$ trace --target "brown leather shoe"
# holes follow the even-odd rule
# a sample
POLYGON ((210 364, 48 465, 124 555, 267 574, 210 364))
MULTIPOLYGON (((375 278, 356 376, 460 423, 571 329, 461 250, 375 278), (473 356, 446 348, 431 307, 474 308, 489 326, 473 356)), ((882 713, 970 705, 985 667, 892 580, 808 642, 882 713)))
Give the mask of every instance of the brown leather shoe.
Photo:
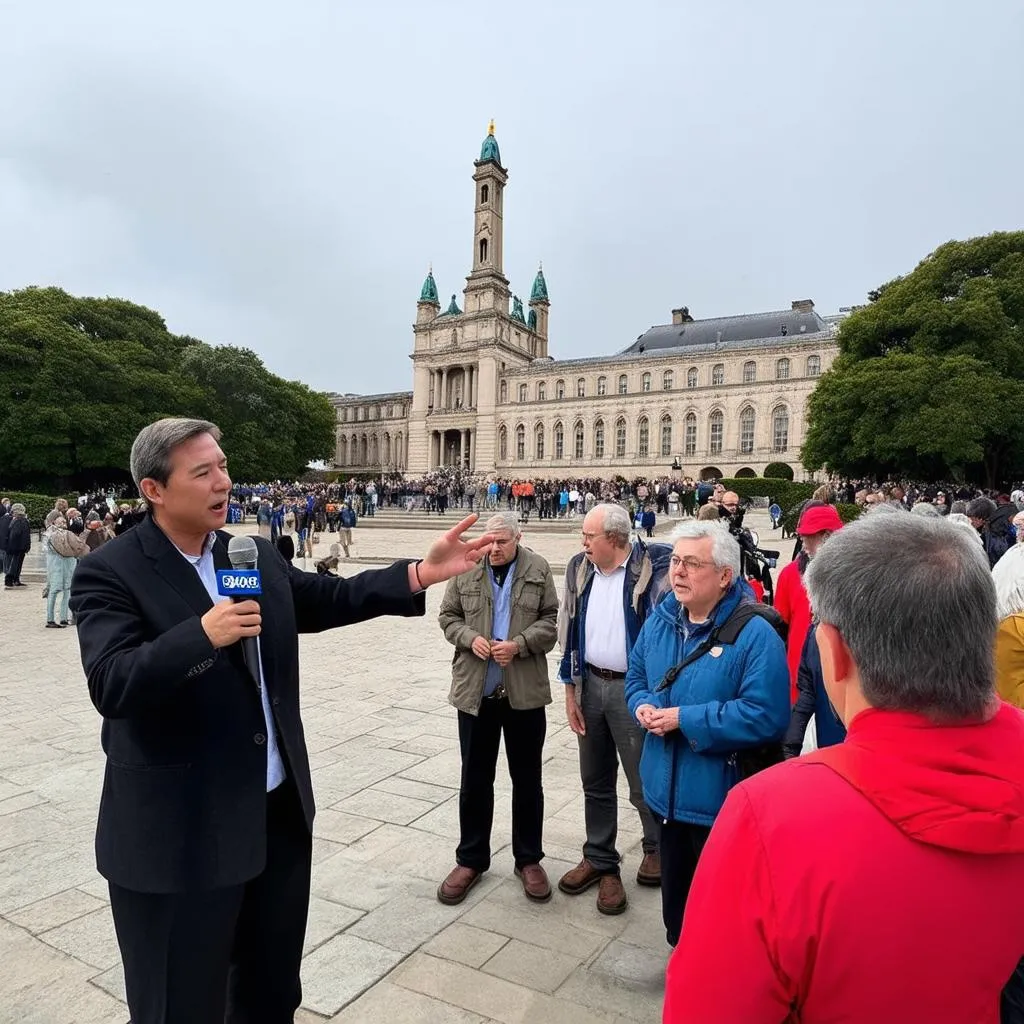
POLYGON ((661 874, 660 855, 657 851, 644 855, 638 870, 636 881, 638 885, 654 887, 661 887, 661 874))
POLYGON ((515 869, 515 873, 521 880, 524 892, 528 899, 538 902, 546 902, 551 899, 552 892, 548 878, 544 869, 540 864, 531 864, 515 869))
POLYGON ((464 901, 469 892, 482 876, 482 872, 459 865, 454 868, 440 885, 437 891, 437 899, 445 905, 457 905, 464 901))
POLYGON ((602 876, 600 871, 584 858, 577 866, 562 876, 558 883, 559 890, 568 895, 579 895, 599 882, 602 876))
POLYGON ((603 914, 612 916, 620 914, 626 910, 628 901, 620 877, 616 875, 601 875, 597 903, 597 909, 603 914))

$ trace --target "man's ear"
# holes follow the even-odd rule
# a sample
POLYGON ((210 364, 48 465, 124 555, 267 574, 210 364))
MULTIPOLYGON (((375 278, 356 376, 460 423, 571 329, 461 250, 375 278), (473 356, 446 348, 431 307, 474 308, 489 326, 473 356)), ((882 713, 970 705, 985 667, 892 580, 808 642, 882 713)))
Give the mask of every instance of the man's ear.
POLYGON ((826 692, 836 711, 845 722, 846 691, 855 674, 852 656, 840 633, 835 627, 821 622, 817 627, 815 636, 821 660, 822 674, 826 692))
POLYGON ((163 488, 154 478, 144 478, 139 485, 140 493, 143 498, 150 506, 163 504, 162 497, 163 488))

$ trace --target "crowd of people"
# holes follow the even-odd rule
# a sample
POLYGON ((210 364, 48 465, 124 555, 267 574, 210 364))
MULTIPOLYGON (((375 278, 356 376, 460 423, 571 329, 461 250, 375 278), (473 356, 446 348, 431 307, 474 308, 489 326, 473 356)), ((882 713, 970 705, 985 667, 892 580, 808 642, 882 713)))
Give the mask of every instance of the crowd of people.
MULTIPOLYGON (((423 615, 425 589, 446 581, 438 625, 454 650, 449 698, 457 717, 461 766, 456 864, 436 888, 441 904, 460 905, 491 866, 495 774, 502 740, 512 785, 512 852, 524 898, 539 904, 596 890, 595 912, 616 916, 629 910, 618 833, 617 777, 621 769, 643 833, 635 883, 660 889, 665 940, 673 948, 666 981, 665 1021, 998 1021, 1024 1009, 1024 660, 1024 488, 989 495, 973 489, 846 481, 823 485, 795 511, 795 555, 766 590, 747 559, 742 500, 719 484, 674 481, 500 481, 441 476, 405 487, 357 483, 232 487, 212 423, 166 420, 144 430, 133 448, 132 470, 146 505, 57 501, 45 521, 47 629, 77 624, 91 696, 103 718, 108 764, 97 842, 100 871, 108 877, 134 1021, 214 1019, 258 1005, 282 1023, 295 1010, 309 876, 312 788, 301 728, 294 632, 335 627, 382 614, 423 615), (403 508, 442 510, 448 501, 488 513, 483 537, 464 539, 472 517, 440 535, 424 557, 341 581, 333 578, 358 518, 386 505, 403 508), (546 657, 557 645, 566 724, 576 736, 584 820, 580 861, 551 884, 544 866, 544 749, 552 697, 546 657), (222 527, 234 502, 255 519, 257 537, 283 557, 260 560, 274 623, 264 630, 259 603, 218 601, 214 568, 227 563, 222 527), (581 550, 567 564, 560 595, 549 563, 522 543, 523 523, 532 512, 580 519, 581 550), (119 766, 127 756, 146 764, 192 759, 187 779, 164 778, 160 800, 119 766), (642 516, 675 504, 681 519, 665 543, 651 539, 642 516), (339 537, 313 574, 293 567, 323 531, 339 537), (197 929, 223 937, 221 958, 197 957, 190 946, 197 929), (264 936, 238 932, 253 914, 272 923, 276 939, 271 970, 264 936), (219 738, 215 759, 197 752, 197 730, 219 738), (218 686, 181 689, 181 681, 216 672, 218 686), (163 1017, 165 991, 178 992, 182 1016, 163 1017), (845 525, 838 504, 862 505, 858 521, 845 525), (199 482, 187 470, 196 459, 216 470, 199 482), (193 815, 186 796, 204 790, 203 814, 193 815), (258 684, 259 707, 244 695, 246 681, 258 684), (236 969, 247 978, 238 988, 221 984, 236 969), (157 710, 163 723, 157 739, 147 724, 157 710), (182 928, 155 928, 170 913, 182 928), (252 661, 243 641, 259 635, 252 661)), ((15 589, 27 526, 23 508, 0 508, 0 546, 15 589)))

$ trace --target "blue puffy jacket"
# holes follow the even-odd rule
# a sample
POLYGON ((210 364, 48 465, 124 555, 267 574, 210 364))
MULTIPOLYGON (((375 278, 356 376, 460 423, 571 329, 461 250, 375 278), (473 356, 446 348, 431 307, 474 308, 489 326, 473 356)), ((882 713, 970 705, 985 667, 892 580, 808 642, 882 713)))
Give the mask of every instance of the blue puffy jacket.
POLYGON ((730 788, 738 781, 737 769, 729 759, 735 751, 782 739, 790 719, 789 678, 784 644, 767 620, 756 617, 747 623, 733 644, 716 647, 686 667, 668 689, 656 690, 668 671, 702 643, 714 627, 724 622, 741 601, 752 601, 752 593, 745 581, 736 581, 726 593, 708 622, 693 626, 673 593, 667 594, 644 624, 630 657, 625 688, 626 699, 632 715, 644 703, 660 708, 679 707, 679 729, 662 737, 647 733, 641 760, 641 775, 645 799, 651 810, 663 819, 712 826, 730 788))

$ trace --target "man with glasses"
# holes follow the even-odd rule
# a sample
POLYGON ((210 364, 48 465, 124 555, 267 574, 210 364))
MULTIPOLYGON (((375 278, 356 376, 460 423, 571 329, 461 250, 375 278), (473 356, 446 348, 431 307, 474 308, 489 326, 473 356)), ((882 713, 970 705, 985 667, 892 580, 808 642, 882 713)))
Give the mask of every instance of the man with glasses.
POLYGON ((559 638, 563 655, 558 677, 565 686, 566 715, 571 729, 578 736, 587 835, 581 862, 561 878, 558 889, 569 895, 578 895, 598 885, 597 910, 610 916, 624 912, 628 901, 620 876, 620 855, 617 849, 617 777, 620 762, 629 784, 630 800, 641 818, 643 856, 636 878, 639 885, 660 886, 661 876, 657 825, 644 800, 639 768, 644 733, 626 707, 624 687, 629 654, 649 613, 665 593, 670 546, 632 541, 629 514, 618 504, 604 503, 596 505, 584 518, 582 531, 583 551, 572 558, 567 567, 564 592, 559 614, 559 638))

